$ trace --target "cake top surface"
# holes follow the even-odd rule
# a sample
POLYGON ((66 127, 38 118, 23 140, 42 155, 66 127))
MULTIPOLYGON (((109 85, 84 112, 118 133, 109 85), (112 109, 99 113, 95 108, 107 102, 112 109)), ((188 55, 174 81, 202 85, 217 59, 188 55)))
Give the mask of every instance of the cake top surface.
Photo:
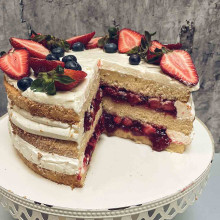
POLYGON ((0 67, 7 75, 6 80, 16 88, 21 90, 22 95, 35 101, 47 104, 54 104, 63 106, 67 108, 73 108, 78 114, 81 110, 95 84, 99 81, 99 70, 109 72, 107 73, 116 72, 124 77, 126 82, 126 76, 131 76, 148 81, 159 83, 161 87, 165 86, 179 91, 183 90, 187 93, 199 89, 198 75, 189 54, 183 50, 179 50, 182 45, 178 44, 164 45, 156 41, 151 40, 152 34, 147 32, 143 35, 132 30, 125 28, 121 30, 116 26, 108 30, 109 33, 103 37, 93 38, 95 32, 65 40, 59 39, 53 36, 34 33, 28 41, 28 39, 10 38, 10 42, 13 47, 7 54, 1 53, 0 62, 0 67), (76 60, 62 60, 67 56, 72 56, 76 60), (22 80, 23 86, 30 85, 26 88, 21 88, 17 85, 22 80), (63 67, 62 73, 57 70, 58 65, 63 67), (71 66, 67 66, 68 62, 72 62, 71 66), (30 78, 24 80, 22 78, 30 78))

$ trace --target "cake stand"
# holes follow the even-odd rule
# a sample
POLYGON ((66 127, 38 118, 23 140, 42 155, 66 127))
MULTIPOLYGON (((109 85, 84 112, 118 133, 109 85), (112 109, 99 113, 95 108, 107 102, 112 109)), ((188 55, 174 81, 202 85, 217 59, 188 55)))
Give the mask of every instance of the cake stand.
POLYGON ((54 220, 99 219, 136 220, 171 219, 178 213, 182 212, 198 198, 207 181, 213 157, 214 150, 214 146, 212 137, 205 125, 197 118, 194 123, 195 133, 194 139, 191 145, 184 154, 152 151, 150 147, 115 137, 108 137, 103 134, 94 154, 84 187, 82 188, 72 189, 67 186, 57 184, 41 177, 36 174, 24 165, 11 145, 7 127, 8 125, 8 116, 4 115, 0 120, 0 202, 11 214, 15 218, 22 220, 54 220))

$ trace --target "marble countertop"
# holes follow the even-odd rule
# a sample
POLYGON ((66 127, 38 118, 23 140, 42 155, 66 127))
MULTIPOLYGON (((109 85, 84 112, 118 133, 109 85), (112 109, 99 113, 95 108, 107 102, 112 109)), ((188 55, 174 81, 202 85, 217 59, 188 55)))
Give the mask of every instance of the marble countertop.
MULTIPOLYGON (((213 165, 208 183, 199 199, 195 203, 193 206, 188 207, 188 208, 183 214, 179 214, 173 219, 176 220, 188 220, 186 219, 195 220, 204 220, 211 219, 213 220, 220 219, 220 211, 219 207, 220 201, 220 187, 219 189, 220 181, 220 173, 219 169, 220 165, 220 154, 215 154, 213 165)), ((11 220, 13 219, 8 212, 6 212, 0 205, 0 219, 3 220, 11 220)))

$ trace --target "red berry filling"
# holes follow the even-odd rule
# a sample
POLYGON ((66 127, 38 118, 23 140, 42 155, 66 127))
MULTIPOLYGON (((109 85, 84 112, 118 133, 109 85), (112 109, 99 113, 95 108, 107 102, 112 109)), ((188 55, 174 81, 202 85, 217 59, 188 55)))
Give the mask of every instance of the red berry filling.
POLYGON ((97 93, 95 98, 93 99, 91 104, 90 106, 90 110, 85 112, 84 121, 84 131, 86 131, 90 130, 91 126, 92 126, 95 119, 97 113, 100 108, 100 104, 102 99, 102 89, 100 88, 97 93))
POLYGON ((103 95, 106 96, 111 97, 113 101, 118 102, 126 102, 130 104, 132 106, 142 106, 148 108, 153 109, 160 112, 164 112, 171 115, 176 117, 177 113, 176 108, 174 104, 174 101, 159 99, 161 98, 152 98, 139 94, 116 87, 105 85, 100 85, 103 90, 103 95))
POLYGON ((117 130, 117 129, 121 129, 127 132, 130 131, 133 135, 138 136, 146 136, 151 140, 153 147, 152 145, 153 150, 158 151, 162 151, 166 149, 169 145, 171 142, 171 140, 166 133, 166 129, 162 127, 154 125, 146 124, 144 124, 139 121, 130 119, 131 118, 121 118, 121 117, 104 112, 103 114, 104 118, 104 122, 105 130, 109 133, 111 133, 117 130))

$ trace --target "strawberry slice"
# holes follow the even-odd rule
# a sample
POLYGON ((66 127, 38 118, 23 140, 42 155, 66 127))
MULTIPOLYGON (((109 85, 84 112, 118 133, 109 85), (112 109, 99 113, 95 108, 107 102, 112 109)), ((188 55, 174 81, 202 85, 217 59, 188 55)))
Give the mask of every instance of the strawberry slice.
POLYGON ((140 46, 141 42, 141 37, 142 39, 143 35, 130 29, 125 28, 121 30, 120 30, 119 34, 118 49, 120 53, 125 53, 129 51, 133 48, 137 46, 140 46))
POLYGON ((182 83, 188 86, 193 86, 197 84, 199 80, 198 75, 190 55, 189 53, 183 50, 175 50, 169 52, 165 54, 163 54, 160 64, 160 66, 163 72, 168 75, 176 79, 182 83))
POLYGON ((24 48, 26 48, 30 54, 31 56, 36 57, 41 59, 45 59, 48 54, 50 53, 49 50, 39 43, 34 41, 25 39, 15 38, 11 37, 13 38, 10 38, 10 42, 13 47, 17 49, 24 48))
POLYGON ((85 45, 92 39, 95 34, 95 32, 90 32, 92 33, 84 34, 86 35, 76 36, 66 40, 70 45, 71 48, 73 44, 77 42, 80 42, 84 44, 85 45))
POLYGON ((64 84, 57 81, 55 81, 55 86, 57 90, 62 91, 68 91, 72 89, 80 83, 87 75, 84 71, 80 71, 68 69, 64 69, 64 75, 66 75, 70 77, 75 80, 75 81, 69 84, 64 84))
POLYGON ((147 60, 151 60, 154 59, 154 61, 150 63, 154 64, 159 65, 161 60, 161 56, 158 56, 158 59, 157 57, 156 59, 157 56, 155 54, 152 53, 154 53, 156 48, 161 49, 164 45, 159 42, 155 40, 153 41, 151 41, 151 46, 150 46, 148 51, 147 52, 147 60))
POLYGON ((10 52, 0 57, 0 69, 4 72, 11 78, 18 80, 24 77, 29 76, 30 72, 29 63, 29 54, 27 50, 25 49, 18 49, 16 50, 10 50, 10 52))
POLYGON ((48 72, 54 69, 59 65, 63 67, 65 66, 65 63, 61 61, 55 60, 48 60, 36 58, 30 57, 30 66, 34 71, 35 74, 38 74, 40 72, 48 72))
POLYGON ((150 45, 149 49, 151 52, 155 52, 155 50, 156 48, 161 49, 163 48, 161 47, 166 47, 158 41, 154 40, 155 41, 151 41, 151 47, 150 45))
POLYGON ((178 44, 168 44, 164 45, 165 47, 171 50, 178 50, 182 48, 182 44, 180 43, 176 43, 178 44))
POLYGON ((91 49, 98 48, 98 43, 99 39, 103 38, 101 37, 98 37, 91 39, 86 46, 86 49, 91 49))

